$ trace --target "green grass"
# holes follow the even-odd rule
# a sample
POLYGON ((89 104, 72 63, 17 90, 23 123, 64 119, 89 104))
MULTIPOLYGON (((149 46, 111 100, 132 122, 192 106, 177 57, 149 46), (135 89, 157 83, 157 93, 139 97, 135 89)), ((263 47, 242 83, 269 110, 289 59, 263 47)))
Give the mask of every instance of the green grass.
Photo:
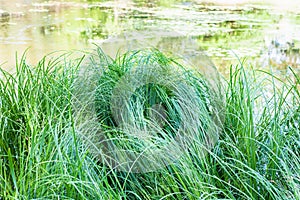
MULTIPOLYGON (((14 75, 1 69, 0 95, 0 199, 180 199, 300 199, 300 94, 299 90, 300 78, 293 69, 289 69, 292 75, 284 81, 267 71, 256 70, 242 66, 230 67, 230 77, 223 82, 224 101, 221 105, 217 97, 206 88, 201 74, 186 68, 177 62, 156 51, 129 52, 114 59, 108 58, 99 49, 95 54, 86 56, 88 61, 81 58, 66 62, 65 56, 50 60, 43 59, 34 67, 27 65, 24 56, 16 65, 16 71, 14 75), (101 152, 94 150, 100 148, 94 138, 100 133, 116 131, 121 138, 125 131, 119 132, 110 112, 109 103, 113 87, 127 71, 141 63, 150 63, 165 66, 172 66, 179 70, 187 84, 194 88, 198 105, 203 106, 200 127, 205 128, 205 122, 212 120, 218 109, 220 113, 222 125, 217 124, 218 140, 212 149, 206 148, 207 155, 203 157, 203 141, 196 136, 181 157, 168 166, 145 173, 130 173, 117 170, 103 163, 101 152), (215 107, 212 112, 205 98, 209 98, 215 107), (95 110, 99 113, 96 117, 91 113, 95 110)), ((175 100, 179 98, 175 93, 174 86, 150 85, 138 89, 129 102, 130 106, 126 112, 134 116, 147 118, 147 113, 143 115, 135 107, 137 102, 143 102, 142 110, 162 100, 167 108, 168 123, 164 125, 171 132, 160 132, 170 137, 172 131, 176 130, 175 122, 180 120, 175 115, 189 116, 176 107, 175 100)), ((200 134, 204 130, 194 129, 194 134, 200 134)), ((135 148, 139 141, 131 138, 135 148)), ((170 69, 166 68, 168 74, 170 69)))

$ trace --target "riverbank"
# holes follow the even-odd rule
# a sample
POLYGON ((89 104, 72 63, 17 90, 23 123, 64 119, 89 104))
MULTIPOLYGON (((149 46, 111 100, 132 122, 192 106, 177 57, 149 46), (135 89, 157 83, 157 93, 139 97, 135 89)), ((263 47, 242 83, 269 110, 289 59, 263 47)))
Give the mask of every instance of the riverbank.
MULTIPOLYGON (((81 67, 86 68, 87 64, 100 73, 98 88, 102 87, 105 80, 121 76, 125 66, 140 60, 129 56, 110 59, 99 50, 94 55, 94 59, 85 61, 80 58, 68 61, 62 56, 50 61, 42 60, 33 68, 27 65, 25 58, 18 61, 14 75, 1 70, 3 77, 0 82, 0 198, 7 199, 134 199, 272 199, 298 199, 300 195, 300 150, 299 112, 300 98, 299 90, 300 78, 292 69, 289 69, 294 78, 283 81, 268 71, 254 70, 245 66, 230 67, 230 77, 223 82, 224 102, 224 120, 220 129, 219 138, 211 149, 207 149, 207 154, 203 157, 201 138, 194 138, 193 145, 188 146, 188 150, 170 165, 148 173, 133 173, 119 171, 105 162, 101 149, 95 150, 95 142, 89 138, 98 130, 97 125, 89 120, 83 123, 86 118, 85 110, 90 108, 90 104, 78 104, 73 100, 74 92, 80 94, 81 89, 88 90, 85 85, 75 84, 78 77, 78 71, 81 67), (109 72, 108 76, 104 76, 105 72, 109 72), (82 126, 76 126, 81 122, 82 126)), ((139 58, 145 58, 166 64, 166 59, 159 60, 149 53, 139 58)), ((92 90, 88 95, 81 98, 94 100, 92 90)), ((102 92, 107 95, 113 90, 107 86, 102 92)), ((190 76, 193 83, 201 80, 190 76)), ((87 54, 86 58, 91 58, 91 54, 87 54)), ((207 116, 204 122, 212 116, 207 116)), ((200 92, 204 88, 198 88, 200 92)))

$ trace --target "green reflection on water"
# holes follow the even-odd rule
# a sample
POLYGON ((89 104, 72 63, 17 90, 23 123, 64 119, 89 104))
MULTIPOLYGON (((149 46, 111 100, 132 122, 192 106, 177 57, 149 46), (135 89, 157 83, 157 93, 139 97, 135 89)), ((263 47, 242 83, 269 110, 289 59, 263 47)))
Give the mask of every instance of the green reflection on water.
MULTIPOLYGON (((92 48, 92 43, 99 43, 111 55, 115 55, 119 46, 114 44, 118 41, 123 42, 129 40, 138 40, 142 42, 157 45, 163 42, 153 42, 154 39, 168 43, 168 50, 177 52, 177 49, 172 49, 172 44, 177 37, 189 36, 210 55, 217 65, 228 65, 236 60, 232 50, 240 57, 256 58, 261 57, 268 52, 273 40, 280 40, 287 31, 290 37, 281 42, 283 47, 288 41, 294 45, 291 49, 282 49, 287 52, 298 52, 300 38, 296 34, 299 30, 300 19, 299 14, 290 12, 282 13, 274 11, 271 7, 254 5, 232 6, 219 6, 207 4, 199 4, 192 1, 170 0, 153 0, 99 1, 87 0, 89 1, 65 2, 49 2, 38 4, 31 3, 19 8, 23 14, 11 12, 10 17, 0 18, 0 62, 14 60, 14 54, 16 50, 21 51, 31 46, 33 62, 46 53, 57 50, 81 49, 92 48), (150 35, 147 40, 133 37, 124 37, 124 33, 131 36, 135 32, 142 34, 146 33, 150 35), (179 33, 179 35, 162 35, 163 31, 179 33), (111 44, 111 37, 115 38, 111 44)), ((6 9, 4 3, 1 9, 6 9)), ((23 1, 14 1, 22 4, 23 1)), ((201 49, 196 47, 195 51, 201 49)))

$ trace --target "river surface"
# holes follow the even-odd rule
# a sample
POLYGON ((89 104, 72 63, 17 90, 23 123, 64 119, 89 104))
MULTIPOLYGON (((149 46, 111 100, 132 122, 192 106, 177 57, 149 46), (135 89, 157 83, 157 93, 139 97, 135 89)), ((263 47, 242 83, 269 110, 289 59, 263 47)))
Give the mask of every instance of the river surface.
POLYGON ((246 3, 238 5, 234 4, 204 3, 198 0, 191 1, 169 0, 159 0, 153 1, 149 0, 79 1, 58 1, 0 0, 0 63, 2 68, 9 70, 15 66, 16 54, 19 58, 27 48, 27 62, 33 65, 45 55, 54 51, 89 50, 98 45, 108 54, 113 57, 119 52, 138 48, 153 47, 179 55, 179 54, 200 61, 203 50, 215 64, 220 71, 226 72, 230 65, 238 63, 238 58, 258 67, 265 67, 274 66, 278 69, 285 69, 288 65, 299 69, 300 63, 299 51, 300 47, 300 7, 296 4, 286 9, 274 5, 246 3))

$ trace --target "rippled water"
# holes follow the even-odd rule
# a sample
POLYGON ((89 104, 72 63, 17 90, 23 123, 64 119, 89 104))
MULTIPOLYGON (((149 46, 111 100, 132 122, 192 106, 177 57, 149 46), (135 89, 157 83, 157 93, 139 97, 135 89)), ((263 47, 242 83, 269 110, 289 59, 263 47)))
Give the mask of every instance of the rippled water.
POLYGON ((265 67, 273 65, 280 69, 290 65, 300 67, 299 51, 300 45, 300 12, 284 10, 264 5, 246 4, 237 6, 225 5, 202 4, 197 1, 184 1, 168 0, 160 1, 138 0, 90 1, 62 2, 50 2, 23 0, 14 0, 10 1, 0 0, 0 38, 0 63, 4 63, 1 68, 11 69, 14 64, 17 51, 19 56, 28 48, 28 62, 34 63, 48 53, 60 50, 85 50, 93 48, 95 44, 101 46, 105 52, 112 56, 123 50, 151 46, 171 52, 185 55, 198 60, 200 51, 204 49, 206 53, 214 62, 221 71, 226 71, 229 65, 237 62, 237 57, 245 58, 260 67, 265 67))

